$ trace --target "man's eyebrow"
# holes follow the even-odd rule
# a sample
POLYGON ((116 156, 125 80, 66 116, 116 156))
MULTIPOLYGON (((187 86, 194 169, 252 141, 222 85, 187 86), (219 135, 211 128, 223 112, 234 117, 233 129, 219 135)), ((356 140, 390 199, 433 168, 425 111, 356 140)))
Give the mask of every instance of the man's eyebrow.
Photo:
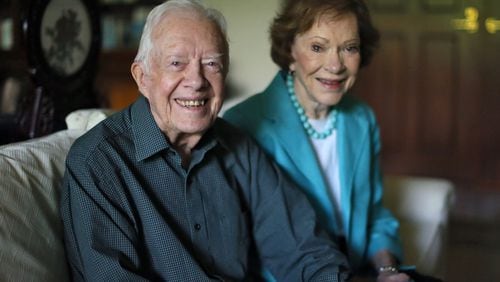
POLYGON ((186 58, 186 56, 178 54, 172 53, 171 54, 167 54, 166 53, 165 58, 171 59, 173 58, 175 59, 182 58, 186 58))
POLYGON ((214 54, 211 54, 204 57, 203 56, 204 61, 206 59, 218 59, 224 56, 224 54, 222 53, 218 53, 214 54))

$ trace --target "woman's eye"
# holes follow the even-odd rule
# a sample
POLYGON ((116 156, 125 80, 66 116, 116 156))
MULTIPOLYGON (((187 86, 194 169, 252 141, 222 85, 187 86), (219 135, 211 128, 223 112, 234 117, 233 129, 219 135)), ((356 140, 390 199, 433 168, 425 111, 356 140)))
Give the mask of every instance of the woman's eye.
POLYGON ((311 48, 311 50, 314 52, 320 52, 322 49, 322 47, 318 45, 314 44, 316 45, 312 45, 311 48))
POLYGON ((349 53, 358 53, 360 51, 360 47, 357 45, 351 45, 353 46, 348 46, 344 49, 349 53))

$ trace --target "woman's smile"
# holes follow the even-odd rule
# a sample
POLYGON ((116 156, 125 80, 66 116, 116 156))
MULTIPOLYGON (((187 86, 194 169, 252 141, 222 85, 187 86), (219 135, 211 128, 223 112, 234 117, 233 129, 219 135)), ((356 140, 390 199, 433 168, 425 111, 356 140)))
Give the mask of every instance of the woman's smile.
POLYGON ((317 78, 316 80, 325 88, 328 90, 336 90, 341 89, 345 80, 346 79, 339 80, 327 79, 317 78))

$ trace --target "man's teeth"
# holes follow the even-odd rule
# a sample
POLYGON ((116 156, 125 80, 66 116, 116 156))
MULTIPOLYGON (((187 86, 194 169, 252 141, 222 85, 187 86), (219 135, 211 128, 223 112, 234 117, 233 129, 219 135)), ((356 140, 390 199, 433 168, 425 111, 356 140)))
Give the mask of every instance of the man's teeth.
POLYGON ((206 100, 184 100, 176 99, 176 100, 181 106, 186 107, 196 107, 203 106, 205 104, 206 100))

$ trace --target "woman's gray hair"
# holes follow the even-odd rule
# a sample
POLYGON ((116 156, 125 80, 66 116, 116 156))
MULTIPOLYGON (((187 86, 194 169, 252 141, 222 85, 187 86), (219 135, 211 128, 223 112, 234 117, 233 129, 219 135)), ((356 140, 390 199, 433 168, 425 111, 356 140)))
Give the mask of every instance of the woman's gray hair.
POLYGON ((142 62, 147 74, 150 70, 151 56, 154 46, 152 38, 154 27, 169 14, 172 15, 176 15, 176 12, 184 11, 203 16, 212 21, 218 26, 224 37, 224 41, 226 45, 226 49, 228 49, 228 43, 226 27, 226 21, 223 15, 217 10, 206 6, 198 0, 168 0, 152 9, 147 18, 140 41, 138 51, 134 60, 136 62, 142 62))

